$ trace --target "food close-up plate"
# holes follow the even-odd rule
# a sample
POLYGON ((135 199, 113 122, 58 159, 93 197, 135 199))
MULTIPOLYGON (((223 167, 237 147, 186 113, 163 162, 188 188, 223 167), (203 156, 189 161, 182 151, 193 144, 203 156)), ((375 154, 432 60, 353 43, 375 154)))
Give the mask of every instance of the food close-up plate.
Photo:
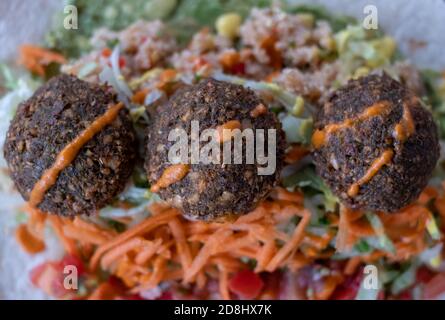
POLYGON ((231 299, 306 300, 440 300, 445 299, 445 155, 445 56, 442 49, 445 38, 445 2, 438 0, 420 1, 178 0, 70 0, 0 1, 0 271, 0 299, 137 300, 231 299))

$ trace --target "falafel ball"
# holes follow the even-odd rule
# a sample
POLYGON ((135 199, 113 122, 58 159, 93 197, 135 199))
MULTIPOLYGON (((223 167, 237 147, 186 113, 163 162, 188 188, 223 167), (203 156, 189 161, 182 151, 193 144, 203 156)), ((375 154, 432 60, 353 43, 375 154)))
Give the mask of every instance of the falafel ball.
POLYGON ((316 117, 314 133, 312 139, 314 150, 313 155, 318 173, 346 206, 355 209, 363 209, 387 212, 394 212, 409 204, 417 198, 428 182, 439 156, 438 130, 431 114, 414 94, 398 82, 384 73, 380 75, 374 74, 354 80, 350 80, 348 84, 333 93, 316 117))
MULTIPOLYGON (((256 156, 253 164, 247 164, 245 149, 247 144, 243 143, 243 160, 241 164, 206 164, 201 161, 197 164, 189 163, 187 172, 183 172, 174 183, 159 189, 159 193, 162 199, 183 211, 185 217, 193 220, 218 221, 229 220, 253 210, 258 202, 266 197, 278 181, 283 164, 284 146, 284 134, 276 117, 253 91, 242 86, 211 79, 206 79, 195 85, 183 88, 176 92, 165 105, 161 106, 153 123, 148 132, 146 165, 145 165, 149 181, 152 186, 158 184, 161 177, 171 165, 168 159, 169 150, 175 142, 168 141, 169 132, 174 129, 184 129, 187 134, 190 143, 192 121, 198 121, 200 134, 206 129, 218 129, 229 123, 239 123, 241 132, 244 128, 259 129, 265 129, 265 155, 269 153, 267 149, 268 129, 275 129, 276 137, 276 169, 272 175, 258 175, 258 165, 256 156)), ((232 155, 234 144, 232 139, 230 143, 232 155)), ((221 158, 223 148, 221 142, 221 158)), ((204 145, 201 140, 200 147, 204 145)))
MULTIPOLYGON (((45 171, 53 166, 57 156, 67 144, 71 142, 96 119, 104 114, 108 108, 116 103, 116 98, 110 87, 91 84, 69 75, 60 75, 52 79, 38 89, 32 97, 19 105, 17 112, 10 125, 4 148, 4 155, 9 167, 10 173, 15 185, 25 200, 29 200, 30 193, 45 171)), ((73 161, 58 176, 55 184, 50 187, 37 207, 46 212, 67 216, 91 213, 110 203, 123 188, 132 171, 135 156, 135 136, 131 122, 126 109, 121 109, 116 119, 105 127, 83 146, 73 161)))

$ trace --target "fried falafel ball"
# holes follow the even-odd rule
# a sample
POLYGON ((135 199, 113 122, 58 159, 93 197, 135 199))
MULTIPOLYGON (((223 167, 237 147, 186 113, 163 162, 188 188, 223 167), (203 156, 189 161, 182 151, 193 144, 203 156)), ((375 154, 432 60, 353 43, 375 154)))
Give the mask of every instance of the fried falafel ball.
MULTIPOLYGON (((253 210, 260 200, 264 199, 276 184, 279 178, 283 162, 285 143, 284 134, 276 117, 266 106, 254 92, 241 86, 212 79, 206 79, 195 85, 184 88, 176 92, 167 103, 158 110, 158 115, 148 132, 146 165, 145 165, 149 181, 152 186, 158 184, 160 179, 171 166, 168 157, 169 150, 175 142, 168 141, 169 132, 174 129, 183 128, 190 138, 192 121, 198 121, 200 134, 206 129, 215 129, 222 128, 229 124, 239 124, 241 131, 247 128, 251 128, 255 134, 256 129, 265 129, 265 155, 269 153, 267 145, 268 137, 268 129, 275 129, 276 143, 276 170, 270 175, 258 175, 258 165, 256 156, 254 164, 247 164, 245 149, 247 144, 243 142, 243 159, 242 164, 205 164, 201 162, 189 165, 188 171, 183 174, 173 183, 158 190, 162 199, 183 211, 185 217, 193 220, 216 221, 227 221, 253 210)), ((233 155, 234 140, 231 139, 231 151, 233 155)), ((223 142, 220 146, 222 155, 223 142)))
MULTIPOLYGON (((36 91, 32 97, 19 105, 17 112, 10 125, 4 148, 4 155, 9 167, 10 173, 15 185, 25 200, 29 200, 29 196, 35 185, 40 179, 45 170, 52 167, 58 154, 97 118, 103 115, 110 106, 116 104, 116 98, 110 87, 91 84, 69 75, 60 75, 50 80, 36 91)), ((132 171, 135 156, 135 136, 131 122, 126 109, 121 109, 116 119, 104 128, 83 146, 71 164, 60 173, 54 185, 46 191, 43 199, 37 207, 43 211, 66 216, 91 213, 109 204, 124 187, 132 171)))
POLYGON ((314 133, 312 139, 314 150, 313 155, 318 173, 346 206, 355 209, 363 209, 387 212, 394 212, 409 204, 417 198, 428 182, 439 156, 438 130, 431 114, 414 94, 398 82, 384 73, 380 75, 374 74, 355 80, 351 80, 348 84, 334 92, 316 117, 314 133))

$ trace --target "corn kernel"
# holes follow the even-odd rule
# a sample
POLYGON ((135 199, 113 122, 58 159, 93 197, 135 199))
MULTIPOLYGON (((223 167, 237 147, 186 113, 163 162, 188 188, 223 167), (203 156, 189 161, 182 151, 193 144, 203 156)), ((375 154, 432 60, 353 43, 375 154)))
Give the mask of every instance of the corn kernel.
POLYGON ((241 25, 242 19, 240 15, 235 13, 228 13, 220 16, 217 20, 215 26, 218 34, 227 38, 232 39, 236 38, 239 34, 239 30, 241 25))

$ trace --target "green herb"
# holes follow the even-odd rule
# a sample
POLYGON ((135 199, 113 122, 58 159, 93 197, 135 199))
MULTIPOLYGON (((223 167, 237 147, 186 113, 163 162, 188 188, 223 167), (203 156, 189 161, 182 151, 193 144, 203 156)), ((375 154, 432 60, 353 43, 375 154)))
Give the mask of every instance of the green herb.
POLYGON ((119 233, 125 232, 126 228, 125 224, 122 223, 115 220, 109 219, 105 219, 106 222, 109 227, 113 229, 119 233))
POLYGON ((324 204, 326 211, 334 211, 339 200, 333 194, 331 190, 327 187, 320 177, 316 174, 313 166, 308 166, 303 169, 283 179, 283 186, 289 188, 293 188, 298 187, 303 189, 303 191, 307 191, 308 188, 323 194, 325 199, 324 204))
POLYGON ((371 249, 371 248, 367 242, 365 240, 361 239, 360 241, 355 244, 355 248, 358 252, 362 253, 366 253, 370 251, 371 249))

